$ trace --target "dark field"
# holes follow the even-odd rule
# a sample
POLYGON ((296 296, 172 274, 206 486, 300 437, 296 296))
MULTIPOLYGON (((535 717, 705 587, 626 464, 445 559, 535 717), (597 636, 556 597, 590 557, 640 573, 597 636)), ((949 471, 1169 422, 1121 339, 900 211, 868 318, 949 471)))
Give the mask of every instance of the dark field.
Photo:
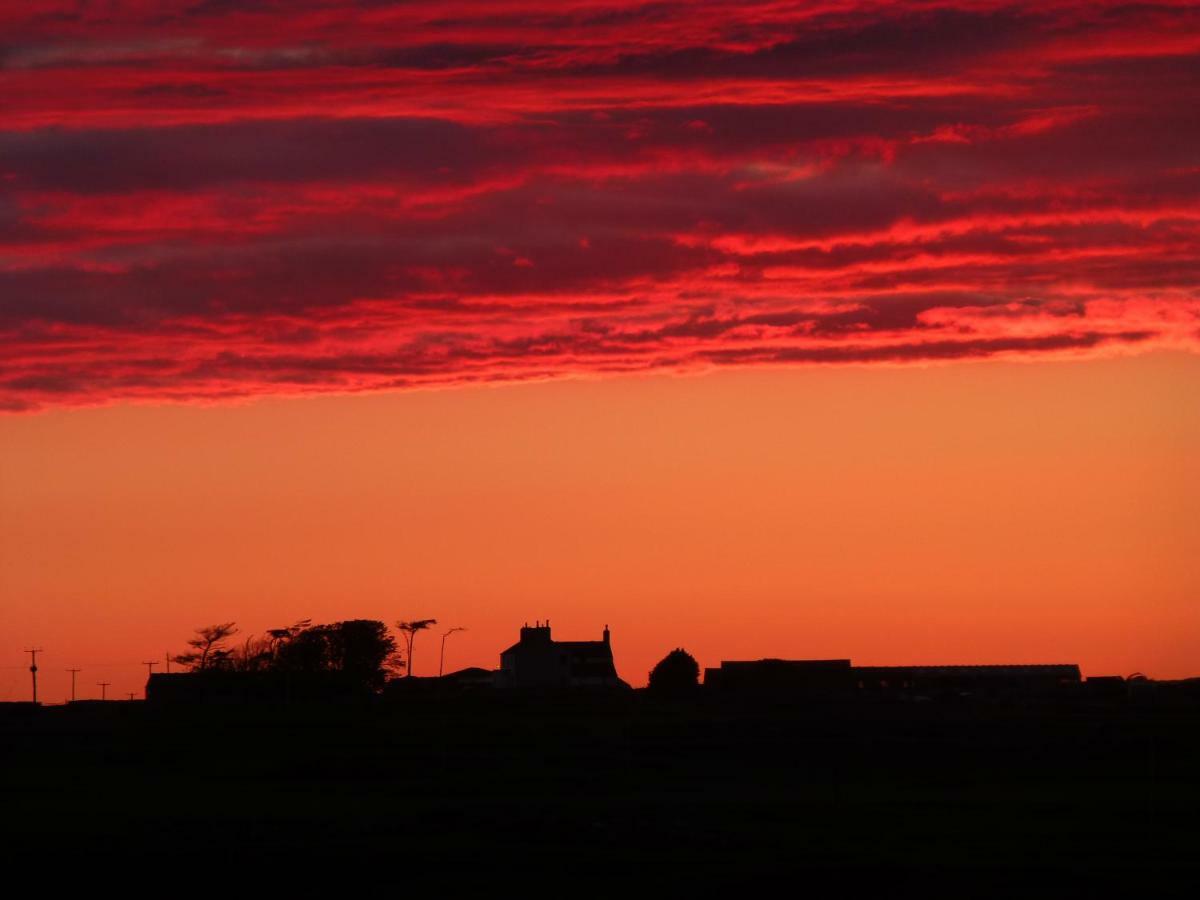
POLYGON ((0 711, 4 847, 19 854, 140 855, 233 862, 320 853, 323 858, 410 854, 428 866, 500 862, 536 855, 557 866, 637 866, 644 877, 672 871, 756 871, 763 866, 916 870, 970 866, 1164 874, 1197 864, 1197 802, 1200 798, 1200 717, 1193 706, 1145 707, 1123 703, 1026 707, 961 703, 736 703, 705 698, 668 701, 638 693, 608 697, 423 700, 394 705, 164 710, 128 702, 0 711))

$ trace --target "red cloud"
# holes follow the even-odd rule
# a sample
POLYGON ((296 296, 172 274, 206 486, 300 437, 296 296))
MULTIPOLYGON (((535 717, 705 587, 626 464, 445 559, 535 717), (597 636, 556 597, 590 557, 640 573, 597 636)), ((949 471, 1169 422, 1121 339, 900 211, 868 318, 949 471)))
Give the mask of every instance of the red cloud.
POLYGON ((1196 348, 1200 340, 1200 120, 1200 16, 1192 3, 813 3, 787 12, 774 3, 461 2, 435 5, 159 0, 97 12, 73 3, 39 2, 1 10, 0 83, 7 113, 0 129, 0 336, 0 408, 15 410, 140 399, 214 401, 265 394, 386 389, 624 371, 740 365, 864 364, 1196 348))

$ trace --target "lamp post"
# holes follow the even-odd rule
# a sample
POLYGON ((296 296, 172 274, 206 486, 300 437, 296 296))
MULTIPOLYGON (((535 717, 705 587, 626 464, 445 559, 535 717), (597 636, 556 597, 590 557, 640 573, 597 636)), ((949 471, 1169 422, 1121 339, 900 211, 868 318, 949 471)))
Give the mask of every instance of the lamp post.
POLYGON ((445 646, 446 640, 448 636, 456 632, 468 630, 464 627, 453 627, 447 631, 442 635, 441 646, 441 651, 439 665, 439 678, 443 675, 444 666, 445 646))

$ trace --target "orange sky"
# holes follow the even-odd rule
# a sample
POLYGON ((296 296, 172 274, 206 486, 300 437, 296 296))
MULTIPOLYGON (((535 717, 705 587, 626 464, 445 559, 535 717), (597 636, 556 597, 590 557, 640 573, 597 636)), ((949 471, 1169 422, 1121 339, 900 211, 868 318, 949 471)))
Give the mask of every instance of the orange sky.
MULTIPOLYGON (((1090 673, 1198 674, 1200 387, 1200 117, 1200 5, 1184 0, 993 0, 638 3, 621 0, 459 0, 446 4, 377 3, 28 0, 0 5, 0 98, 0 416, 0 492, 0 699, 26 696, 25 646, 44 646, 44 697, 65 697, 68 667, 80 667, 82 696, 109 680, 113 697, 141 689, 144 661, 181 648, 193 628, 234 618, 248 635, 300 619, 435 617, 453 627, 451 664, 492 664, 524 620, 550 618, 563 638, 595 637, 611 623, 620 671, 635 684, 676 644, 712 665, 725 656, 848 656, 862 663, 1077 661, 1090 673)), ((416 671, 436 672, 436 634, 421 637, 416 671)))
MULTIPOLYGON (((181 649, 193 626, 233 619, 249 634, 299 619, 431 617, 470 629, 449 639, 448 668, 494 664, 523 621, 549 617, 560 638, 594 638, 610 623, 619 673, 636 685, 662 654, 682 644, 705 665, 744 657, 849 657, 862 664, 1077 661, 1091 674, 1146 672, 1158 678, 1200 674, 1200 480, 1195 477, 1200 451, 1200 356, 1160 353, 1130 358, 863 368, 751 369, 685 377, 658 375, 372 395, 260 400, 241 406, 115 406, 0 418, 0 701, 28 697, 25 647, 42 646, 42 696, 52 702, 66 697, 69 666, 81 667, 79 696, 98 696, 97 681, 111 681, 110 698, 142 689, 145 660, 181 649)), ((438 637, 424 634, 417 643, 416 674, 436 672, 438 637)))

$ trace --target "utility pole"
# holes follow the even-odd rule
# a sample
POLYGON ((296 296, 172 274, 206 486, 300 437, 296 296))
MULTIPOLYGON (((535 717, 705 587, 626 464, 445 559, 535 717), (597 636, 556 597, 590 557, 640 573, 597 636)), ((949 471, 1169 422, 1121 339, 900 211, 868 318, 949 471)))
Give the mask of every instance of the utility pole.
POLYGON ((102 690, 101 701, 106 700, 106 688, 112 683, 106 682, 98 683, 102 690))
POLYGON ((171 658, 169 652, 165 654, 166 666, 166 673, 169 674, 170 672, 170 666, 171 658))
POLYGON ((128 696, 129 701, 133 701, 135 697, 135 692, 128 692, 127 696, 128 696))
POLYGON ((37 676, 38 668, 36 662, 36 655, 40 652, 45 652, 40 648, 35 649, 27 649, 25 652, 29 653, 31 657, 31 664, 29 668, 32 678, 32 696, 34 705, 38 703, 37 692, 37 676))
POLYGON ((75 702, 76 698, 76 675, 83 670, 76 668, 72 668, 67 670, 67 671, 71 673, 71 702, 75 702))
POLYGON ((441 651, 439 665, 439 678, 443 675, 444 666, 445 646, 446 640, 448 636, 456 632, 468 630, 464 627, 453 627, 447 631, 442 635, 441 646, 441 651))
POLYGON ((143 665, 146 665, 148 670, 148 677, 147 686, 144 690, 144 695, 148 695, 148 687, 149 681, 153 674, 153 668, 157 665, 157 661, 143 661, 143 665))

